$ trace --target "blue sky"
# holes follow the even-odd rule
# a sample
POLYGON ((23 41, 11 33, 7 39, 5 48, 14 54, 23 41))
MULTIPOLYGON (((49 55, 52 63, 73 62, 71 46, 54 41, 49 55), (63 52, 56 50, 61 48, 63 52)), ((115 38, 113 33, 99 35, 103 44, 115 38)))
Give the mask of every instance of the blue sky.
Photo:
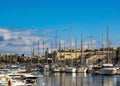
MULTIPOLYGON (((55 35, 55 31, 57 30, 59 35, 58 38, 62 40, 66 40, 64 38, 66 37, 67 41, 69 37, 68 35, 69 33, 69 29, 72 25, 72 34, 73 40, 74 40, 76 36, 79 41, 80 37, 80 33, 81 29, 83 29, 84 37, 84 42, 88 42, 90 39, 90 35, 93 35, 93 40, 94 40, 98 41, 96 43, 100 42, 101 41, 101 37, 102 31, 106 37, 106 30, 107 26, 109 27, 110 37, 111 40, 113 40, 113 44, 115 45, 119 45, 115 43, 120 40, 119 31, 120 33, 120 1, 118 0, 0 0, 0 27, 2 30, 6 30, 9 32, 18 32, 23 34, 23 32, 33 32, 30 30, 33 30, 37 32, 38 33, 34 34, 35 37, 40 37, 42 36, 42 32, 47 30, 48 31, 46 35, 49 36, 53 37, 55 35), (65 34, 67 35, 62 35, 65 34), (60 36, 61 34, 61 38, 60 36)), ((0 38, 2 41, 3 42, 5 37, 1 36, 0 38)), ((33 35, 33 34, 31 35, 32 37, 33 35)), ((106 40, 105 37, 104 40, 106 40)))

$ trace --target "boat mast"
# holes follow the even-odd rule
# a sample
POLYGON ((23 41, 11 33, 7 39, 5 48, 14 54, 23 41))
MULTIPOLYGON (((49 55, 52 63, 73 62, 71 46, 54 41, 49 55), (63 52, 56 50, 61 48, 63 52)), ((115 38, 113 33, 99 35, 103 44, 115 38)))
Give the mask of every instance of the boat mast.
MULTIPOLYGON (((45 56, 44 49, 44 31, 43 34, 43 58, 45 56)), ((45 64, 44 58, 43 60, 43 64, 45 64)), ((45 58, 46 60, 46 57, 45 58)))
POLYGON ((43 34, 43 57, 44 55, 44 32, 43 34))
POLYGON ((61 41, 59 39, 59 45, 60 57, 60 67, 62 63, 61 60, 61 41))
MULTIPOLYGON (((56 29, 55 38, 55 50, 57 51, 58 50, 57 47, 57 31, 56 29)), ((57 55, 55 55, 54 59, 54 63, 56 63, 57 59, 57 55)))
POLYGON ((75 50, 76 54, 76 64, 77 62, 77 36, 75 39, 75 49, 76 51, 75 50))
POLYGON ((66 46, 65 48, 66 44, 66 42, 64 42, 64 63, 66 66, 66 62, 65 53, 66 51, 65 50, 66 46))
POLYGON ((39 62, 39 39, 38 41, 38 64, 39 62))
POLYGON ((72 25, 70 28, 70 42, 71 54, 71 63, 73 67, 73 63, 72 52, 72 25))
MULTIPOLYGON (((51 53, 53 53, 53 42, 51 40, 51 53)), ((53 58, 53 54, 51 55, 52 61, 52 63, 54 63, 53 58)))
POLYGON ((83 67, 83 33, 81 29, 81 63, 83 67))
POLYGON ((102 57, 103 59, 104 51, 104 41, 103 43, 104 39, 104 35, 102 31, 102 57))
POLYGON ((32 56, 31 54, 31 64, 33 64, 32 58, 34 58, 35 54, 35 50, 34 52, 35 46, 35 38, 31 49, 32 56))
POLYGON ((31 59, 31 64, 30 62, 31 66, 33 62, 32 59, 34 56, 34 48, 31 48, 31 54, 32 52, 31 59))
POLYGON ((56 29, 55 41, 55 48, 57 51, 57 31, 56 29))
MULTIPOLYGON (((66 35, 65 35, 64 46, 64 65, 66 65, 66 54, 65 56, 66 50, 65 52, 66 46, 66 35)), ((66 32, 65 28, 64 31, 65 33, 64 34, 66 34, 65 30, 66 32)))
POLYGON ((107 26, 107 53, 108 51, 107 56, 107 63, 109 63, 109 28, 107 26))

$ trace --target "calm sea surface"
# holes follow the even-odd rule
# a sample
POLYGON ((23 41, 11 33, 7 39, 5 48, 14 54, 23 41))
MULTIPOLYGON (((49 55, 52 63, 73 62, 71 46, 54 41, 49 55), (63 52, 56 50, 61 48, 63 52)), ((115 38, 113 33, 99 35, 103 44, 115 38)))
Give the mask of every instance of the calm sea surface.
POLYGON ((71 73, 73 74, 69 73, 55 73, 51 74, 44 74, 46 75, 42 78, 39 78, 37 81, 37 86, 120 86, 120 76, 107 76, 93 75, 95 76, 86 74, 81 74, 71 73))

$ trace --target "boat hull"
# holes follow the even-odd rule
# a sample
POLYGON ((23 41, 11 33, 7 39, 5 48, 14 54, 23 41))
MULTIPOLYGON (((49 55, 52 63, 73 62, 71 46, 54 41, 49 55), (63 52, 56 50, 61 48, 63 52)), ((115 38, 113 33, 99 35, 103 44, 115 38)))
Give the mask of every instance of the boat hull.
POLYGON ((72 68, 66 68, 65 71, 67 73, 75 73, 76 72, 76 68, 70 67, 72 68))
POLYGON ((100 69, 98 72, 98 74, 103 75, 115 75, 117 71, 118 70, 112 69, 100 69))
POLYGON ((86 73, 87 72, 87 68, 81 67, 79 68, 77 68, 76 72, 79 73, 86 73))

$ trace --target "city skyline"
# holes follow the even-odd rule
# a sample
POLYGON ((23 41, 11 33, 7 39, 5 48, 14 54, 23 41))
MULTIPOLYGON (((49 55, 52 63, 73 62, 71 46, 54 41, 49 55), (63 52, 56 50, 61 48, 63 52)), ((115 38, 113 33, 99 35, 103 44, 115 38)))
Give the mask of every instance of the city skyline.
POLYGON ((43 33, 45 36, 45 46, 50 48, 51 47, 51 43, 55 44, 55 41, 56 32, 57 30, 57 36, 58 34, 57 41, 61 40, 62 43, 67 42, 67 46, 69 46, 70 38, 70 29, 72 26, 72 40, 73 44, 74 44, 76 37, 79 44, 80 43, 81 37, 81 30, 83 30, 83 39, 85 44, 88 44, 92 39, 93 44, 94 42, 95 48, 100 48, 102 44, 102 32, 104 35, 104 41, 106 41, 106 32, 107 26, 109 29, 109 36, 111 43, 112 46, 119 46, 120 44, 120 35, 119 37, 120 27, 119 23, 120 21, 120 4, 119 6, 120 1, 118 0, 111 0, 107 1, 101 0, 100 1, 96 0, 67 0, 43 0, 45 1, 37 0, 0 0, 0 52, 3 53, 20 53, 20 51, 22 51, 21 53, 26 53, 31 52, 31 48, 34 44, 35 43, 37 50, 37 44, 38 39, 41 43, 40 45, 41 49, 40 52, 42 53, 43 52, 42 47, 43 33))

